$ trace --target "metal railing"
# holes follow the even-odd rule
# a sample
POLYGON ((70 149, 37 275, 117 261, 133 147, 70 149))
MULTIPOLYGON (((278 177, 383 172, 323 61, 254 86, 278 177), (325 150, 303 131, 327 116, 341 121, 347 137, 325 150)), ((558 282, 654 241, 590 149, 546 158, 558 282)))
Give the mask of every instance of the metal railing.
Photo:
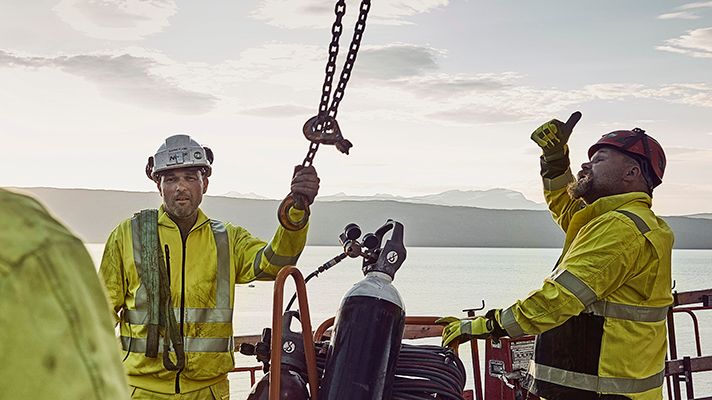
POLYGON ((696 313, 703 310, 712 310, 712 289, 674 293, 674 302, 668 313, 667 319, 669 346, 669 359, 665 364, 665 375, 668 398, 676 400, 710 400, 712 397, 694 397, 693 373, 712 371, 712 356, 703 356, 702 351, 699 323, 696 313), (692 322, 696 356, 678 356, 676 331, 674 318, 676 314, 684 314, 690 317, 692 322), (682 388, 684 382, 686 397, 682 398, 682 388))

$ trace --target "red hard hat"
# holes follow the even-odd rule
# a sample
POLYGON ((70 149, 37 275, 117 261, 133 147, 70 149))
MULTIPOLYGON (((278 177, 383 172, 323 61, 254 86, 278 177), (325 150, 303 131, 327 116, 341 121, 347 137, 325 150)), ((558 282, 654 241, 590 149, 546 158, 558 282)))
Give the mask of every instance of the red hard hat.
POLYGON ((603 135, 599 141, 589 148, 588 155, 590 160, 596 151, 603 147, 613 147, 630 155, 640 162, 644 172, 652 188, 656 187, 661 183, 666 165, 666 158, 662 146, 654 139, 646 134, 645 131, 639 128, 635 128, 632 130, 624 130, 616 131, 603 135))

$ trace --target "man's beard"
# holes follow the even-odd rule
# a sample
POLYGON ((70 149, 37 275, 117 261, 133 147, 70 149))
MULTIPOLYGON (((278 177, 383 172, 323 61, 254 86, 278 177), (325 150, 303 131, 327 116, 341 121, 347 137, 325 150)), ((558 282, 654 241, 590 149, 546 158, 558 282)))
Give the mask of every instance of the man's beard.
POLYGON ((568 184, 567 188, 567 192, 571 198, 575 200, 580 199, 590 191, 593 185, 593 177, 589 174, 583 175, 579 174, 579 179, 575 181, 568 184))

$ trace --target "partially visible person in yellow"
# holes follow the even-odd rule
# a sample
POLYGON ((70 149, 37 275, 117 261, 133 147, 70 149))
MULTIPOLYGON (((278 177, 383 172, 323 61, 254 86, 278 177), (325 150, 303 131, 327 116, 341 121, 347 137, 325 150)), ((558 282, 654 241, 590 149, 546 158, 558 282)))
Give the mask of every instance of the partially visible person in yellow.
MULTIPOLYGON (((132 399, 220 400, 229 398, 228 372, 234 368, 232 326, 235 284, 259 280, 273 280, 282 267, 295 264, 306 243, 308 224, 293 230, 279 224, 271 241, 267 242, 253 236, 245 228, 209 218, 199 207, 207 190, 212 169, 213 152, 188 136, 179 134, 167 138, 147 164, 145 173, 155 184, 162 198, 162 204, 159 209, 141 211, 117 226, 107 241, 100 269, 118 322, 132 399)), ((319 179, 313 166, 296 171, 291 184, 291 193, 300 199, 288 212, 291 222, 306 219, 305 207, 313 202, 319 187, 319 179)))
POLYGON ((528 372, 532 377, 532 392, 549 400, 585 400, 606 399, 661 400, 666 348, 666 316, 672 301, 671 259, 673 234, 668 225, 651 210, 653 189, 662 182, 666 161, 663 149, 659 143, 640 129, 614 131, 605 135, 588 150, 589 161, 584 163, 575 178, 571 172, 567 141, 582 114, 575 112, 566 123, 552 119, 533 132, 532 139, 542 148, 541 167, 545 197, 552 216, 566 234, 564 248, 553 272, 544 282, 543 286, 504 310, 490 310, 485 316, 472 319, 443 318, 443 344, 452 346, 474 338, 537 335, 534 358, 528 372))
POLYGON ((0 399, 67 400, 126 400, 129 396, 118 344, 109 312, 110 308, 93 263, 82 242, 50 215, 44 207, 32 198, 0 188, 0 399))

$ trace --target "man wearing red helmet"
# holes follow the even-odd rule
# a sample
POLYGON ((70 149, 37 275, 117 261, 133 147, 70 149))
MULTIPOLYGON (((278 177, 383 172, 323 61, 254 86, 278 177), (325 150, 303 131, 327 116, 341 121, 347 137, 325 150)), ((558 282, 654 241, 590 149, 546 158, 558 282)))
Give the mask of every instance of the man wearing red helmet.
POLYGON ((541 167, 545 195, 551 214, 566 234, 563 251, 552 274, 545 279, 543 287, 504 310, 491 310, 483 317, 467 320, 444 318, 443 343, 451 346, 474 338, 537 335, 535 354, 528 372, 532 378, 532 392, 545 399, 661 399, 666 349, 666 313, 673 300, 671 292, 671 258, 673 235, 668 225, 650 210, 653 188, 661 183, 665 167, 665 155, 660 144, 640 129, 612 132, 605 135, 589 149, 589 162, 583 163, 576 179, 570 171, 567 141, 581 114, 576 111, 565 123, 558 120, 549 121, 533 132, 532 139, 542 148, 541 167))

